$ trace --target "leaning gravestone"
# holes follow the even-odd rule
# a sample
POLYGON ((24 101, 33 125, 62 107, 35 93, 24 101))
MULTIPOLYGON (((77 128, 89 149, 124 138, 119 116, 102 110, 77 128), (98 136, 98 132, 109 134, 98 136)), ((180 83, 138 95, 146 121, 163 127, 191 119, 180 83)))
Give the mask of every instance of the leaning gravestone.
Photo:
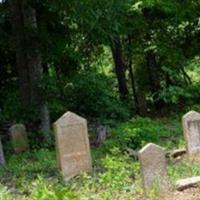
POLYGON ((85 119, 71 112, 67 112, 59 119, 55 122, 54 127, 56 135, 57 162, 62 174, 65 181, 69 180, 70 178, 83 172, 90 172, 92 169, 90 150, 88 137, 87 122, 85 119))
POLYGON ((183 116, 182 121, 184 135, 186 143, 187 149, 187 153, 190 155, 198 153, 200 153, 200 113, 193 111, 191 111, 189 112, 183 116))
POLYGON ((0 166, 1 166, 5 165, 5 161, 3 149, 1 139, 0 140, 0 166))
POLYGON ((14 149, 16 153, 19 153, 24 152, 29 150, 29 146, 27 136, 26 130, 24 125, 22 124, 17 124, 13 125, 10 129, 10 133, 11 139, 13 146, 14 149))
POLYGON ((150 143, 144 147, 140 150, 138 154, 141 167, 141 170, 143 182, 144 191, 148 194, 148 192, 152 190, 156 187, 160 189, 162 191, 164 191, 168 189, 167 178, 167 164, 164 151, 160 146, 150 143))

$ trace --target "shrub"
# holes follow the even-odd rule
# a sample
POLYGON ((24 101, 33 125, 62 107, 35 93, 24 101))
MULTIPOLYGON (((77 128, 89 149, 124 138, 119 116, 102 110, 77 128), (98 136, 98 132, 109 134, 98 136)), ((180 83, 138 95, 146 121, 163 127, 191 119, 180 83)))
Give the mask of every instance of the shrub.
POLYGON ((180 130, 178 126, 178 128, 172 126, 169 130, 169 126, 165 126, 164 124, 159 121, 154 120, 147 118, 142 118, 138 117, 127 122, 123 123, 112 131, 112 140, 107 140, 104 146, 108 149, 114 146, 119 148, 121 149, 125 149, 128 147, 133 149, 137 149, 140 148, 147 143, 151 142, 156 143, 160 143, 165 142, 165 147, 167 143, 167 141, 170 141, 170 146, 173 142, 175 137, 179 136, 180 130))
POLYGON ((199 102, 199 98, 200 94, 199 89, 199 84, 194 84, 196 85, 191 85, 183 87, 179 86, 172 86, 164 90, 160 93, 160 98, 164 100, 165 102, 173 105, 177 105, 180 101, 180 99, 182 103, 183 101, 185 105, 183 106, 187 106, 192 104, 195 102, 199 102))
POLYGON ((107 118, 116 119, 127 119, 129 116, 128 106, 121 103, 118 99, 114 90, 113 82, 115 82, 110 78, 103 74, 98 73, 89 71, 90 72, 82 72, 74 76, 69 79, 63 78, 59 81, 52 77, 54 79, 47 84, 46 82, 50 109, 53 114, 53 118, 55 119, 68 110, 75 112, 88 118, 103 119, 109 119, 107 118))

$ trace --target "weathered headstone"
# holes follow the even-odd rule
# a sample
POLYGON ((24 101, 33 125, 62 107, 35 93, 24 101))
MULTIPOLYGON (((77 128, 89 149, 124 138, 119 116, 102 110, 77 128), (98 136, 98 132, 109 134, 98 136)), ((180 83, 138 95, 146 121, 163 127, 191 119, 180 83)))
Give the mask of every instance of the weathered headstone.
POLYGON ((97 134, 95 143, 98 147, 99 146, 105 141, 108 134, 108 131, 106 126, 104 126, 100 125, 97 129, 97 134))
POLYGON ((187 189, 191 187, 195 187, 199 185, 200 181, 200 176, 195 176, 197 177, 194 177, 183 179, 176 181, 176 186, 177 190, 181 191, 187 189))
POLYGON ((193 111, 191 111, 189 112, 183 116, 182 121, 184 135, 186 143, 187 149, 187 153, 190 155, 198 153, 200 153, 200 113, 193 111))
POLYGON ((67 112, 59 119, 54 123, 54 127, 56 135, 57 162, 63 176, 64 180, 66 180, 66 181, 72 177, 79 174, 83 172, 90 172, 92 169, 90 150, 89 144, 87 124, 87 121, 83 118, 71 112, 67 112))
POLYGON ((29 146, 27 136, 26 130, 24 125, 22 124, 17 124, 13 125, 10 129, 10 133, 11 139, 13 146, 14 149, 16 153, 19 153, 24 152, 29 150, 29 146))
POLYGON ((156 187, 160 189, 162 191, 166 190, 168 188, 167 179, 167 165, 164 151, 160 146, 150 143, 144 147, 140 150, 138 154, 141 167, 141 170, 143 182, 144 191, 147 193, 152 190, 156 187))
POLYGON ((0 166, 5 165, 5 160, 4 155, 2 143, 0 138, 0 166))

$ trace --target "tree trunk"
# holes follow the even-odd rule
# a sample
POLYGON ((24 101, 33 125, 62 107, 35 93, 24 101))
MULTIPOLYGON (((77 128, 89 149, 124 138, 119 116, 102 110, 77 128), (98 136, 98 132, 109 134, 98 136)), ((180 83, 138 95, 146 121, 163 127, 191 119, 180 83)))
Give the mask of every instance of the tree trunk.
POLYGON ((184 80, 186 85, 191 85, 192 84, 192 80, 191 79, 185 70, 183 66, 181 66, 180 69, 180 71, 183 75, 184 80))
POLYGON ((18 73, 19 83, 19 87, 20 95, 22 103, 25 107, 29 105, 30 103, 30 91, 29 74, 29 70, 27 66, 27 65, 25 46, 24 23, 23 16, 22 11, 21 13, 22 7, 21 0, 12 0, 11 3, 11 20, 13 32, 13 41, 16 54, 16 66, 18 73))
POLYGON ((41 82, 43 78, 43 74, 42 61, 39 49, 40 43, 39 45, 38 35, 36 13, 35 9, 33 8, 27 0, 11 0, 11 5, 13 33, 16 37, 15 39, 16 45, 16 63, 18 71, 20 88, 26 87, 26 93, 22 90, 21 96, 23 100, 22 102, 24 106, 28 105, 34 108, 34 109, 37 114, 35 121, 40 123, 38 129, 45 132, 46 138, 49 138, 50 129, 49 114, 48 110, 47 105, 43 96, 43 90, 42 92, 41 82), (26 82, 25 86, 24 86, 23 82, 26 82))
POLYGON ((158 111, 163 105, 163 101, 159 100, 158 93, 160 91, 161 87, 159 77, 159 71, 155 53, 153 51, 149 51, 148 53, 147 51, 146 58, 147 65, 149 72, 149 74, 150 88, 153 95, 154 105, 154 106, 158 111))
POLYGON ((5 165, 5 159, 4 155, 3 148, 1 140, 1 137, 0 140, 0 167, 4 165, 5 165))
POLYGON ((122 100, 126 100, 128 97, 128 90, 126 76, 125 71, 126 73, 126 67, 124 63, 122 55, 122 51, 121 42, 119 38, 115 38, 113 41, 111 48, 112 52, 113 59, 115 66, 115 71, 117 76, 118 84, 119 91, 120 97, 122 100))
POLYGON ((39 84, 41 83, 43 76, 42 62, 41 57, 39 51, 39 42, 37 36, 37 23, 35 10, 24 0, 23 10, 24 22, 24 23, 26 34, 25 41, 26 39, 26 44, 27 62, 29 70, 30 85, 31 91, 31 104, 39 105, 42 101, 43 102, 42 96, 41 89, 39 84))
POLYGON ((166 88, 168 88, 172 85, 173 85, 172 81, 168 72, 165 74, 165 78, 166 88))
POLYGON ((145 117, 143 116, 147 116, 148 113, 147 108, 147 103, 144 91, 142 89, 140 90, 139 88, 138 97, 138 105, 139 115, 145 117))
POLYGON ((138 115, 139 113, 138 101, 137 90, 136 89, 134 76, 132 66, 132 62, 129 62, 129 77, 130 75, 132 89, 134 101, 136 112, 138 115))

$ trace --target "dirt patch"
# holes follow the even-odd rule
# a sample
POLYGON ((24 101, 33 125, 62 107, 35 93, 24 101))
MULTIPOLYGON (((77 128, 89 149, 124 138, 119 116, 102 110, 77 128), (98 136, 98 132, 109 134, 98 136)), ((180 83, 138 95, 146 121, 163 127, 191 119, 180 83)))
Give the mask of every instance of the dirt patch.
POLYGON ((200 200, 200 189, 198 188, 191 188, 186 190, 185 190, 181 192, 174 192, 174 193, 169 195, 163 199, 161 200, 200 200))

